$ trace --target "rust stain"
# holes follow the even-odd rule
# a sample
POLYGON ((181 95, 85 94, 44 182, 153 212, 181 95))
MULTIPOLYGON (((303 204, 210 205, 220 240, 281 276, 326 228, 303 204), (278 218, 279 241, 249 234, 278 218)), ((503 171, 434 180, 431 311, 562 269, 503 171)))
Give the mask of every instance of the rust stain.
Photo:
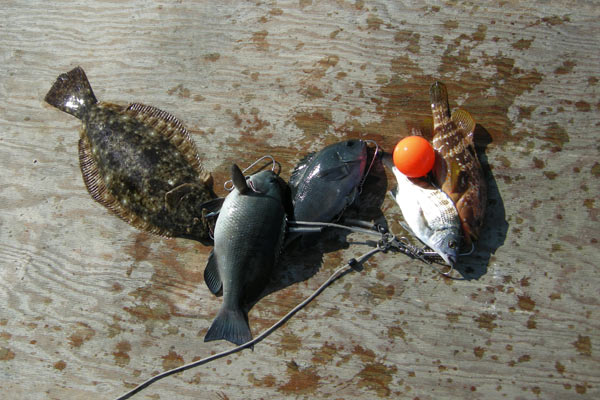
POLYGON ((278 388, 279 391, 289 394, 293 393, 298 395, 301 394, 309 394, 314 392, 317 388, 321 378, 316 372, 315 367, 300 368, 293 360, 287 364, 287 373, 290 379, 286 383, 278 388))
POLYGON ((387 334, 389 338, 393 339, 397 337, 400 337, 405 343, 406 341, 405 335, 406 336, 405 332, 400 326, 396 325, 388 327, 388 331, 387 334))
POLYGON ((65 361, 61 360, 54 363, 53 367, 58 370, 61 371, 65 369, 67 365, 65 361))
POLYGON ((407 43, 406 50, 414 54, 419 54, 420 50, 419 39, 420 41, 420 34, 413 32, 409 30, 401 30, 396 32, 394 39, 397 42, 402 42, 407 43))
POLYGON ((574 342, 572 343, 579 353, 579 354, 587 356, 591 356, 592 350, 592 346, 591 341, 589 336, 586 336, 578 335, 578 339, 574 342))
POLYGON ((389 386, 392 380, 393 375, 397 372, 397 367, 395 366, 388 367, 381 363, 377 362, 378 363, 368 363, 358 374, 359 380, 358 387, 366 387, 376 392, 378 397, 388 397, 391 393, 389 386))
POLYGON ((144 321, 151 320, 161 320, 165 321, 170 319, 171 316, 167 305, 161 304, 155 307, 151 307, 147 305, 143 304, 132 307, 124 307, 123 309, 140 320, 144 321))
POLYGON ((335 344, 331 344, 326 341, 322 346, 317 352, 313 353, 312 362, 318 364, 327 364, 331 362, 338 351, 338 349, 335 344))
POLYGON ((375 352, 369 349, 366 349, 359 345, 356 345, 352 351, 352 354, 357 355, 359 356, 362 362, 373 362, 375 359, 375 352))
POLYGON ((0 361, 9 361, 15 358, 15 354, 10 348, 4 347, 0 347, 0 361))
POLYGON ((529 355, 523 355, 519 357, 517 361, 519 363, 527 362, 531 360, 531 356, 529 355))
POLYGON ((394 285, 390 284, 388 286, 378 283, 376 283, 368 288, 368 290, 372 296, 372 298, 377 304, 383 301, 392 299, 394 297, 395 291, 394 285))
POLYGON ((253 373, 248 374, 248 379, 250 383, 257 387, 274 387, 276 384, 276 380, 274 376, 270 374, 267 375, 262 378, 259 379, 255 377, 253 373))
POLYGON ((528 296, 524 295, 520 296, 518 294, 518 305, 520 309, 527 311, 532 311, 535 307, 536 303, 528 296))
POLYGON ((561 66, 557 67, 554 71, 554 73, 558 75, 562 75, 570 73, 577 64, 573 61, 569 60, 565 60, 561 66))
POLYGON ((295 115, 294 120, 296 126, 303 131, 306 137, 314 138, 322 136, 329 128, 334 121, 330 110, 318 110, 311 112, 300 112, 295 115))
POLYGON ((131 349, 131 344, 126 341, 122 341, 116 344, 116 351, 112 353, 114 358, 115 364, 116 364, 122 367, 130 363, 130 357, 128 353, 131 349))
POLYGON ((373 30, 379 30, 381 25, 384 23, 382 19, 373 14, 369 14, 367 18, 367 23, 368 29, 373 30))
POLYGON ((283 332, 281 337, 280 344, 277 349, 277 355, 285 354, 288 352, 296 352, 300 349, 301 345, 301 341, 300 337, 296 335, 292 332, 283 332))
POLYGON ((486 350, 487 349, 478 346, 473 349, 475 356, 480 359, 482 358, 486 350))
POLYGON ((533 41, 533 39, 528 39, 530 40, 525 39, 521 39, 511 45, 514 48, 518 50, 525 50, 530 48, 531 44, 533 41))
POLYGON ((600 163, 596 162, 595 162, 591 168, 591 172, 593 176, 597 178, 600 177, 600 163))
POLYGON ((498 326, 494 321, 496 320, 497 316, 492 314, 486 313, 482 313, 479 317, 474 320, 478 323, 478 327, 482 329, 486 329, 491 332, 498 326))
POLYGON ((446 312, 446 319, 451 323, 456 323, 460 320, 459 319, 460 314, 452 312, 448 312, 447 314, 446 312))
POLYGON ((252 40, 259 50, 265 51, 268 50, 269 45, 266 39, 269 33, 265 30, 261 30, 263 31, 258 31, 253 33, 252 36, 252 40))
POLYGON ((87 324, 78 321, 75 328, 73 333, 69 337, 69 341, 72 347, 79 347, 85 342, 90 340, 95 335, 95 331, 87 324))
POLYGON ((575 391, 579 394, 585 394, 587 390, 587 388, 585 384, 576 384, 575 389, 575 391))
POLYGON ((204 58, 206 61, 215 62, 220 59, 220 54, 218 53, 209 53, 204 56, 204 58))
POLYGON ((184 361, 183 357, 179 355, 171 349, 168 354, 164 356, 160 357, 163 359, 162 365, 164 370, 167 370, 179 367, 183 365, 184 365, 184 361))

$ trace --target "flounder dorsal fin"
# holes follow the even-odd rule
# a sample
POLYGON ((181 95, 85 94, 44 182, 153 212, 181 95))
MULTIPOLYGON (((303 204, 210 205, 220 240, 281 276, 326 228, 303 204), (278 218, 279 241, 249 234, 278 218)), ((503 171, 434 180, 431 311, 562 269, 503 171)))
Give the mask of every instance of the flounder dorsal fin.
POLYGON ((242 194, 244 194, 251 190, 247 183, 247 182, 241 170, 236 164, 232 164, 231 169, 232 181, 235 188, 242 194))
POLYGON ((129 224, 138 229, 147 232, 165 237, 172 237, 173 233, 166 229, 157 226, 135 214, 110 192, 107 187, 99 172, 98 166, 93 156, 90 144, 84 135, 79 141, 79 154, 80 166, 85 185, 92 198, 115 214, 129 224))
POLYGON ((463 130, 465 137, 469 145, 474 145, 473 137, 476 124, 473 118, 467 111, 460 109, 456 109, 452 114, 451 118, 454 123, 463 130))
POLYGON ((156 132, 169 140, 180 151, 187 161, 195 170, 203 183, 207 185, 212 185, 212 176, 202 168, 198 151, 189 133, 180 121, 175 117, 169 113, 154 107, 137 103, 132 103, 127 108, 125 112, 147 126, 154 128, 156 132))

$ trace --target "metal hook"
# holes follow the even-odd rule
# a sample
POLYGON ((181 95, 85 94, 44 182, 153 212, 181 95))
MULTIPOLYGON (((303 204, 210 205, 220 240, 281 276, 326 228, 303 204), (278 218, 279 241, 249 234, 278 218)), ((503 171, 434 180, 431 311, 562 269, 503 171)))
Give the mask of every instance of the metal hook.
POLYGON ((370 164, 359 185, 359 194, 362 193, 362 189, 367 177, 371 170, 374 165, 375 161, 380 150, 378 143, 373 140, 367 139, 366 138, 363 142, 373 144, 375 147, 375 151, 372 159, 370 164))
MULTIPOLYGON (((281 169, 281 165, 270 155, 264 155, 252 163, 242 171, 242 174, 246 172, 262 161, 262 160, 267 159, 271 160, 272 166, 271 171, 275 173, 276 166, 279 167, 276 175, 279 176, 281 169)), ((228 191, 232 191, 234 187, 232 180, 227 180, 224 184, 224 189, 228 191)), ((258 170, 261 171, 264 167, 258 170)), ((248 179, 248 177, 245 178, 248 179)))

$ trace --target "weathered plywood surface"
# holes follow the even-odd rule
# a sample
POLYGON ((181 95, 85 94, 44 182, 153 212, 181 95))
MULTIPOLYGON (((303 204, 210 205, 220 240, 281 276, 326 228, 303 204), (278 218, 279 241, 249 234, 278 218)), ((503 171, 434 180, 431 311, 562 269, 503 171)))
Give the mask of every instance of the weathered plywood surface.
MULTIPOLYGON (((346 275, 301 313, 256 348, 167 379, 145 390, 138 398, 497 398, 600 398, 599 331, 599 145, 600 11, 594 2, 541 1, 475 2, 368 1, 168 2, 142 0, 129 2, 4 1, 0 10, 0 391, 11 398, 45 399, 114 398, 155 373, 230 347, 225 343, 204 343, 202 339, 220 304, 207 290, 201 278, 209 249, 192 241, 163 239, 140 233, 109 214, 88 196, 80 175, 77 155, 78 121, 44 104, 43 97, 57 76, 79 64, 85 69, 99 99, 124 103, 137 100, 174 113, 189 129, 217 183, 222 183, 232 160, 245 165, 267 152, 281 161, 285 178, 303 154, 345 137, 373 138, 389 151, 409 127, 429 124, 428 87, 436 77, 449 87, 451 105, 468 109, 481 126, 483 162, 489 166, 490 202, 486 228, 475 254, 461 261, 478 280, 452 282, 402 255, 375 255, 363 272, 346 275)), ((281 274, 287 281, 308 278, 264 297, 249 314, 254 334, 264 330, 315 289, 339 264, 367 250, 362 244, 345 248, 335 241, 325 243, 326 254, 286 256, 281 274)), ((393 230, 399 231, 400 211, 390 200, 372 195, 363 200, 365 218, 375 218, 380 207, 393 230)), ((364 241, 358 234, 348 239, 364 241)))

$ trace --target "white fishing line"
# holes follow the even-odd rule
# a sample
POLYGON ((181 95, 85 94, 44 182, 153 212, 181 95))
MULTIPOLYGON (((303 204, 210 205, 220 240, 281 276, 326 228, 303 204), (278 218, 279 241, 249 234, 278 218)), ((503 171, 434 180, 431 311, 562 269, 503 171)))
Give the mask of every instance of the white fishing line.
POLYGON ((252 340, 234 348, 179 367, 166 371, 147 380, 130 391, 115 400, 124 400, 129 398, 156 382, 171 375, 208 363, 217 359, 222 358, 253 346, 260 342, 276 330, 286 322, 294 315, 312 301, 332 283, 352 270, 358 270, 359 266, 376 253, 384 249, 377 247, 364 254, 357 259, 352 259, 346 264, 338 269, 311 295, 295 307, 277 322, 261 334, 252 340))

